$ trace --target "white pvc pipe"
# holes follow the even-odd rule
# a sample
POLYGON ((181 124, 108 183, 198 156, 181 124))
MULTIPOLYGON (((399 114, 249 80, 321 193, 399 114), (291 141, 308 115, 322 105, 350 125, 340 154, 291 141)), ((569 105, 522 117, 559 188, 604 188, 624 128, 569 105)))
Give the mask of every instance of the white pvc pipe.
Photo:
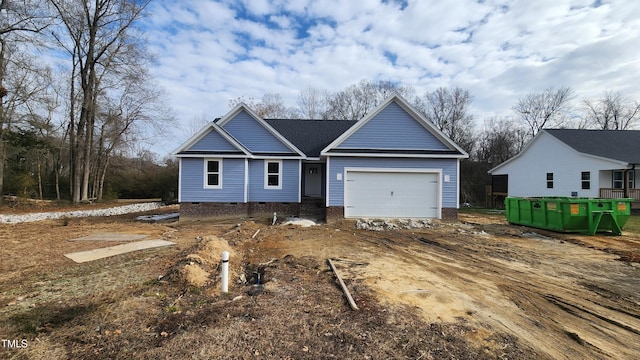
POLYGON ((225 252, 222 252, 221 275, 222 279, 222 293, 227 293, 228 291, 228 270, 229 252, 227 251, 223 251, 225 252))

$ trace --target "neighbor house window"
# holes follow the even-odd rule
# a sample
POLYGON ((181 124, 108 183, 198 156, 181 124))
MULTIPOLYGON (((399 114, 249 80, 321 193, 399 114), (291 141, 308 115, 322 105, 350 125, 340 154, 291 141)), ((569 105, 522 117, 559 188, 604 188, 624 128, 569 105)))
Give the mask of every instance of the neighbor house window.
POLYGON ((222 188, 222 161, 219 159, 205 159, 205 163, 204 176, 205 176, 204 183, 204 188, 222 188))
POLYGON ((614 171, 613 174, 613 188, 616 189, 622 189, 623 187, 624 179, 624 175, 623 171, 614 171))
POLYGON ((590 189, 590 172, 581 172, 581 175, 582 189, 590 189))
MULTIPOLYGON (((622 189, 624 188, 623 183, 624 185, 624 171, 613 171, 613 188, 616 189, 622 189)), ((628 176, 629 174, 629 179, 628 188, 631 189, 635 188, 634 183, 635 185, 635 181, 634 178, 635 172, 633 171, 629 171, 628 176)))
POLYGON ((547 186, 545 186, 549 189, 552 189, 553 187, 553 173, 546 173, 547 186))
POLYGON ((265 161, 265 189, 281 189, 282 164, 281 160, 274 161, 268 160, 270 161, 265 161))

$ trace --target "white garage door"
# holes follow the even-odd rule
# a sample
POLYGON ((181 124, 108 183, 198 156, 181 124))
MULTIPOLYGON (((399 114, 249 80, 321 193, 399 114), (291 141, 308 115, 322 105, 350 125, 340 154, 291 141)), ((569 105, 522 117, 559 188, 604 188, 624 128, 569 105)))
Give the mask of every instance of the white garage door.
POLYGON ((346 170, 345 188, 345 217, 357 218, 364 217, 389 218, 438 218, 440 214, 439 207, 439 173, 429 172, 399 172, 388 170, 363 171, 359 170, 346 170))

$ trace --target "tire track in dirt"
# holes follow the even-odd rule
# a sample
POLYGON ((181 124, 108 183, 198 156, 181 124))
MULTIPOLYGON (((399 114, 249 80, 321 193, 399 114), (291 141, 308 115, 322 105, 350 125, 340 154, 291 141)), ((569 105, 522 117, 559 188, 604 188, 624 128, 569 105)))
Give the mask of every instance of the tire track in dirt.
MULTIPOLYGON (((468 309, 458 309, 456 317, 462 317, 470 321, 477 317, 477 325, 492 328, 497 326, 517 334, 525 341, 529 341, 534 348, 547 352, 553 358, 599 357, 620 358, 633 358, 640 352, 638 332, 638 309, 621 309, 614 303, 604 307, 593 301, 594 292, 569 290, 575 287, 575 279, 569 276, 553 277, 554 268, 550 269, 552 274, 536 274, 534 268, 515 269, 512 265, 486 255, 496 248, 493 243, 487 246, 481 241, 466 245, 449 237, 431 235, 429 240, 413 235, 409 236, 400 232, 394 237, 395 243, 383 246, 390 251, 400 253, 406 265, 400 272, 406 273, 417 272, 421 269, 410 269, 409 264, 437 275, 442 281, 431 280, 436 289, 475 294, 475 299, 458 303, 454 300, 451 305, 467 305, 468 309), (565 308, 559 307, 558 303, 570 304, 578 309, 568 313, 565 308), (484 304, 481 309, 473 309, 473 303, 479 301, 484 304), (505 303, 499 297, 506 297, 509 303, 505 303), (549 336, 549 330, 553 330, 554 336, 549 336), (514 304, 516 309, 510 309, 510 304, 514 304), (398 239, 404 235, 404 243, 398 239), (494 305, 489 301, 493 295, 494 305), (589 316, 578 314, 584 312, 589 316), (548 299, 556 299, 555 303, 548 299)), ((410 302, 422 304, 423 311, 438 309, 423 297, 410 302)), ((555 257, 564 252, 555 251, 555 256, 545 262, 540 262, 539 268, 558 261, 555 257)), ((579 254, 592 252, 583 248, 572 248, 579 254)), ((568 273, 579 273, 579 270, 569 269, 568 273)), ((533 255, 524 253, 521 257, 530 257, 533 255)), ((596 294, 600 302, 607 301, 596 294)), ((367 239, 367 242, 384 241, 367 239)), ((462 300, 466 296, 458 295, 462 300)), ((571 245, 556 244, 566 247, 571 245)))
POLYGON ((492 334, 508 334, 543 357, 558 359, 636 359, 640 353, 640 323, 637 316, 640 311, 638 288, 639 268, 616 260, 617 256, 572 243, 563 237, 541 232, 544 236, 539 236, 527 229, 500 223, 489 222, 482 224, 436 224, 430 229, 399 230, 375 232, 354 229, 344 223, 339 228, 323 227, 305 229, 269 227, 260 232, 257 247, 274 257, 312 255, 322 261, 330 257, 350 260, 361 265, 342 264, 340 274, 354 284, 362 283, 375 291, 384 302, 411 305, 428 323, 460 322, 476 328, 472 340, 493 352, 500 351, 492 341, 492 334), (557 303, 574 305, 561 307, 557 303))

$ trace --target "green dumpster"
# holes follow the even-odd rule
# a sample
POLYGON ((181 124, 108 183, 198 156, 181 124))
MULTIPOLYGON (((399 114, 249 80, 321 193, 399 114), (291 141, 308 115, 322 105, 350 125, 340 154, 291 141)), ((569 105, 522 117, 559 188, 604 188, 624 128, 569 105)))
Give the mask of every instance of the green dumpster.
POLYGON ((598 231, 610 231, 617 235, 621 235, 623 227, 630 217, 632 198, 611 199, 591 198, 557 197, 534 197, 530 198, 520 197, 506 197, 505 202, 506 216, 509 223, 562 232, 570 232, 594 234, 598 231))

